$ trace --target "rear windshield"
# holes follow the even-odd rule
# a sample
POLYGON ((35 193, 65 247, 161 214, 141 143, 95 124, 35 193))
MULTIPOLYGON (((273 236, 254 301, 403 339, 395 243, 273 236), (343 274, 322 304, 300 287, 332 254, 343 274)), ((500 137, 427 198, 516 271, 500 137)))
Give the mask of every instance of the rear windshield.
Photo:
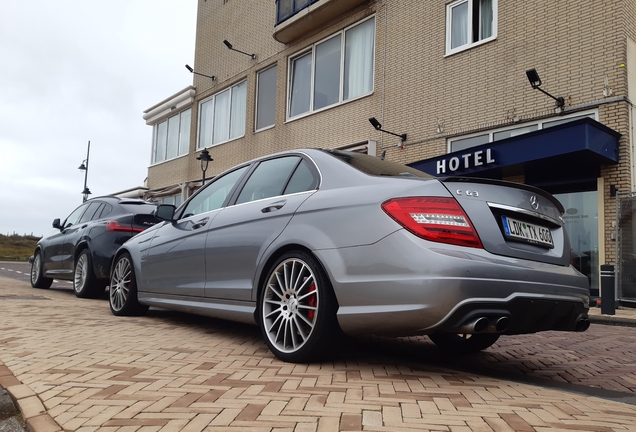
POLYGON ((410 167, 394 162, 383 160, 379 157, 369 155, 360 153, 337 150, 322 150, 328 153, 366 174, 376 176, 407 177, 430 178, 435 178, 431 175, 410 167))
POLYGON ((155 209, 157 205, 143 202, 120 202, 121 207, 127 212, 134 214, 151 214, 155 209))

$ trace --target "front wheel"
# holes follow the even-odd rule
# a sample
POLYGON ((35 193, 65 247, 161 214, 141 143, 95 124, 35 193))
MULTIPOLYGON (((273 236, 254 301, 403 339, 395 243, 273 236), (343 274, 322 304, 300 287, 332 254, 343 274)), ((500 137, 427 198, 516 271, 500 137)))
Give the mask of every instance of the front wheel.
POLYGON ((138 303, 136 280, 131 257, 127 252, 119 256, 116 260, 112 270, 109 291, 109 301, 111 312, 117 316, 127 316, 142 315, 148 310, 148 306, 138 303))
POLYGON ((41 252, 37 251, 34 256, 32 263, 30 278, 31 286, 35 288, 48 289, 53 284, 53 279, 44 277, 43 272, 43 264, 41 252))
POLYGON ((463 334, 441 333, 434 334, 430 334, 429 337, 438 347, 444 351, 455 354, 467 354, 477 352, 485 349, 493 345, 498 339, 500 335, 492 333, 474 334, 463 334))
POLYGON ((76 261, 75 266, 73 283, 73 287, 75 295, 80 298, 99 298, 103 293, 105 286, 104 282, 98 281, 94 273, 91 261, 90 253, 88 249, 84 249, 80 253, 76 261))
POLYGON ((328 354, 329 350, 334 347, 341 333, 336 320, 337 303, 330 282, 315 258, 304 252, 298 251, 285 254, 274 263, 260 293, 259 304, 259 324, 269 349, 281 360, 291 362, 303 362, 316 361, 328 354))

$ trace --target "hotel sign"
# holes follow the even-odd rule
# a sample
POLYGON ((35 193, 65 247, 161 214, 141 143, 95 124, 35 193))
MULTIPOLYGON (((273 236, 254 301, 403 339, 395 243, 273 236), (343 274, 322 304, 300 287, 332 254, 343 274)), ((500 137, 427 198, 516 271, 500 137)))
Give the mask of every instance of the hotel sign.
POLYGON ((444 174, 492 164, 496 162, 494 158, 492 150, 488 148, 456 156, 441 159, 436 162, 437 174, 444 174))

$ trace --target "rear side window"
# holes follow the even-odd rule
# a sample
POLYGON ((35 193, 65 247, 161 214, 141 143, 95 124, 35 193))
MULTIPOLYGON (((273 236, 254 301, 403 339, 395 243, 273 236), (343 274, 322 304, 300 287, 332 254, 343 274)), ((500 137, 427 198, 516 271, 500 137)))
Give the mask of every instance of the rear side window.
POLYGON ((375 176, 415 177, 432 179, 435 178, 431 175, 410 167, 394 162, 383 160, 381 158, 365 154, 338 150, 322 150, 328 153, 364 173, 375 176))
POLYGON ((313 174, 305 160, 302 160, 294 172, 285 189, 284 194, 289 194, 307 191, 317 188, 317 177, 313 174))
POLYGON ((79 221, 79 223, 90 221, 95 219, 94 215, 99 209, 102 203, 98 202, 91 202, 79 221))
POLYGON ((120 204, 123 209, 128 213, 135 214, 148 214, 152 213, 155 209, 157 205, 146 203, 127 203, 123 204, 120 204))
POLYGON ((300 161, 300 157, 295 156, 291 157, 284 157, 262 161, 254 171, 245 184, 236 202, 236 204, 258 200, 280 195, 292 173, 300 161))
POLYGON ((95 214, 95 218, 97 219, 106 217, 111 213, 113 209, 111 205, 109 204, 104 204, 104 206, 99 214, 97 213, 95 214))

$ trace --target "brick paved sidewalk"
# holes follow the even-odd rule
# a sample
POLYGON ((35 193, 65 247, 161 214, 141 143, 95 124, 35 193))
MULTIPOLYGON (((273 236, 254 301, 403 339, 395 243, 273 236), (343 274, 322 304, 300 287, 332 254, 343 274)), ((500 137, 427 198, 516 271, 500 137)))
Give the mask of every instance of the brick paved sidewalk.
POLYGON ((238 431, 242 430, 292 432, 361 431, 544 431, 555 430, 617 431, 636 430, 636 406, 572 393, 451 370, 352 349, 331 362, 297 365, 280 362, 268 351, 256 327, 150 309, 147 317, 114 318, 104 300, 80 300, 69 290, 36 290, 21 282, 0 277, 0 359, 0 382, 17 400, 30 429, 36 432, 77 431, 238 431))

